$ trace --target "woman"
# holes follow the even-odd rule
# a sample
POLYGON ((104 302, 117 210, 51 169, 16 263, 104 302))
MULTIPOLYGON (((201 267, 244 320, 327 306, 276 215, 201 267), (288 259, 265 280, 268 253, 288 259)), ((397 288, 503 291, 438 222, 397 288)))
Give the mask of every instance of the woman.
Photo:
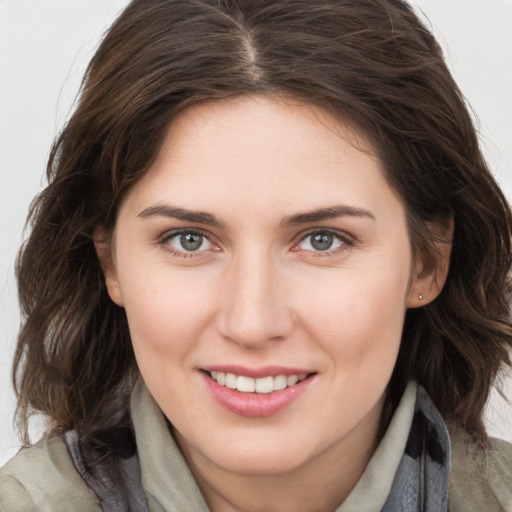
POLYGON ((485 166, 466 106, 444 63, 438 45, 407 4, 394 0, 340 1, 134 0, 111 27, 88 68, 77 109, 53 147, 48 168, 49 187, 35 201, 31 214, 32 231, 18 258, 18 277, 25 318, 13 366, 22 426, 32 412, 42 412, 50 419, 47 437, 32 447, 24 449, 1 471, 1 505, 6 510, 70 510, 116 510, 309 511, 388 510, 511 510, 512 451, 508 444, 486 438, 482 408, 511 348, 510 285, 512 215, 504 197, 485 166))

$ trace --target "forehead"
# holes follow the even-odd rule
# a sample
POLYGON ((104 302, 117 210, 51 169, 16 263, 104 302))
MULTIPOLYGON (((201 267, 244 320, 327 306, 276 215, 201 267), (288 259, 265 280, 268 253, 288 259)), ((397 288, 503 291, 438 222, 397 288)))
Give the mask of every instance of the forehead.
POLYGON ((227 206, 247 212, 267 209, 280 204, 283 216, 291 209, 304 210, 323 207, 327 204, 344 204, 364 207, 388 200, 399 201, 385 178, 380 162, 363 136, 353 126, 336 121, 322 109, 296 101, 257 96, 213 101, 193 106, 183 111, 169 126, 162 146, 151 168, 128 194, 131 203, 140 208, 147 206, 147 202, 174 204, 188 208, 192 205, 202 210, 221 209, 227 206))

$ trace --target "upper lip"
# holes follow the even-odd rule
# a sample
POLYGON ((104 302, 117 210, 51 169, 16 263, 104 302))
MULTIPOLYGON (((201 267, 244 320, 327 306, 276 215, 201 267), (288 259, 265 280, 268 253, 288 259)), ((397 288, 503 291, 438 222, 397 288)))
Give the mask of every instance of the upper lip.
POLYGON ((279 366, 273 365, 256 368, 237 365, 211 365, 200 368, 208 373, 215 372, 232 373, 232 374, 255 378, 259 378, 271 376, 274 377, 279 375, 283 375, 287 376, 292 375, 299 375, 315 373, 309 369, 279 366))

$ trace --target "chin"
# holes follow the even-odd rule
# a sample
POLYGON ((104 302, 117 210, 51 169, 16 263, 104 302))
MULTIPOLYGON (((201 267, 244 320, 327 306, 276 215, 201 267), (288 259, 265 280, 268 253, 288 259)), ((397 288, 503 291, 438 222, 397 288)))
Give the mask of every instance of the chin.
POLYGON ((297 453, 292 454, 287 451, 286 453, 275 451, 271 453, 265 453, 257 449, 247 453, 231 452, 214 460, 214 463, 226 470, 241 475, 275 475, 290 472, 297 469, 305 462, 305 458, 297 457, 297 453))

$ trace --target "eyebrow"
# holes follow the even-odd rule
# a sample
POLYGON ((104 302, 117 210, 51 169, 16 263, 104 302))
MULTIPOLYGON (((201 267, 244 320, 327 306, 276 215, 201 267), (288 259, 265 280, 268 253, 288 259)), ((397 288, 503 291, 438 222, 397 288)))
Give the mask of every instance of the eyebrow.
MULTIPOLYGON (((368 210, 361 208, 344 205, 340 205, 296 214, 286 217, 280 222, 281 227, 286 227, 337 218, 346 216, 357 217, 363 217, 375 220, 375 216, 368 210)), ((217 227, 225 227, 225 224, 212 214, 205 212, 185 209, 168 205, 155 205, 145 209, 138 214, 138 217, 145 218, 155 216, 167 217, 217 227)))
POLYGON ((184 208, 174 207, 167 205, 157 205, 146 208, 138 214, 138 217, 145 218, 155 216, 159 216, 173 218, 190 222, 203 224, 209 226, 224 227, 223 223, 213 215, 206 212, 189 210, 184 208))
POLYGON ((284 218, 280 225, 283 227, 294 226, 302 224, 327 220, 346 216, 355 217, 363 217, 375 220, 375 216, 367 209, 343 205, 339 205, 297 214, 284 218))

